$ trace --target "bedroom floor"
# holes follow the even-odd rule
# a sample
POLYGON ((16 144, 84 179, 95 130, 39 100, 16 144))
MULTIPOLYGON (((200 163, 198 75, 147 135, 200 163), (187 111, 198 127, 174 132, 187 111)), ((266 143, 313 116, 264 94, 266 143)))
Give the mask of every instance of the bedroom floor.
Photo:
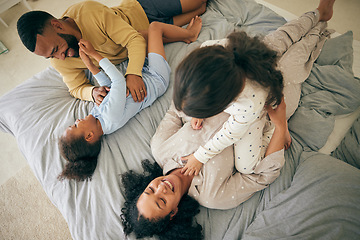
MULTIPOLYGON (((19 3, 5 12, 0 14, 0 17, 10 26, 6 27, 0 22, 0 39, 7 47, 10 51, 8 53, 0 55, 0 84, 1 82, 0 96, 1 96, 35 74, 47 68, 50 64, 48 61, 31 53, 23 46, 18 37, 16 29, 16 22, 19 17, 28 10, 23 3, 19 3)), ((20 170, 28 165, 17 146, 16 139, 8 133, 4 133, 0 131, 0 144, 2 152, 0 156, 0 185, 4 183, 13 176, 20 170)), ((354 33, 354 39, 360 42, 360 27, 357 25, 360 21, 358 14, 360 11, 360 0, 342 0, 335 3, 334 17, 329 23, 329 27, 334 29, 341 34, 351 29, 354 33)), ((307 0, 258 0, 258 2, 270 3, 289 12, 298 16, 304 12, 315 9, 319 1, 307 0)), ((65 0, 61 1, 43 0, 27 0, 32 9, 39 9, 47 11, 51 13, 58 18, 67 7, 76 2, 80 2, 80 0, 65 0)), ((120 0, 97 0, 109 6, 115 6, 120 0)), ((289 19, 294 16, 290 14, 289 19)), ((359 52, 355 54, 359 55, 359 52)))

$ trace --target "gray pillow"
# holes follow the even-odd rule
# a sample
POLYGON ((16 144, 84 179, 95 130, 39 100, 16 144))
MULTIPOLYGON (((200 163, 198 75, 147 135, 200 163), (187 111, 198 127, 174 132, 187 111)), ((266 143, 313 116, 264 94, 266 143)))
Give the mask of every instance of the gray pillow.
POLYGON ((332 156, 350 164, 351 165, 356 167, 360 169, 360 116, 354 123, 353 125, 343 139, 338 147, 332 152, 332 156))
POLYGON ((353 64, 353 45, 352 47, 353 39, 353 31, 349 31, 339 36, 334 38, 332 38, 327 40, 323 48, 321 53, 316 61, 316 63, 322 66, 327 65, 337 65, 349 72, 353 74, 352 68, 353 64))

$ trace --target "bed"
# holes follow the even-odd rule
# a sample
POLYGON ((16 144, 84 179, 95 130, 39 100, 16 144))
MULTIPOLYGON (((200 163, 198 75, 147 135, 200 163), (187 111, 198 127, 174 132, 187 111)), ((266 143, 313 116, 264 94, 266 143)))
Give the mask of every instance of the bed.
MULTIPOLYGON (((202 207, 196 218, 197 222, 202 225, 205 239, 355 239, 360 237, 360 154, 359 150, 360 122, 359 117, 347 133, 341 132, 346 137, 326 155, 321 151, 332 136, 337 116, 344 116, 358 111, 360 104, 360 79, 355 77, 352 68, 353 62, 352 33, 348 32, 326 42, 324 48, 309 77, 302 87, 302 96, 297 110, 289 121, 289 128, 293 139, 292 146, 285 153, 286 161, 280 175, 274 183, 234 209, 226 210, 207 209, 202 207)), ((171 102, 173 73, 168 91, 150 107, 140 112, 123 127, 114 133, 104 137, 97 167, 91 181, 80 182, 70 181, 58 181, 57 177, 65 165, 65 161, 60 155, 57 145, 57 140, 67 126, 71 125, 76 119, 85 117, 93 107, 93 103, 79 100, 70 96, 60 75, 51 66, 18 86, 0 98, 0 129, 14 136, 22 153, 51 201, 59 210, 68 224, 73 239, 124 239, 120 217, 123 198, 119 176, 130 169, 141 170, 141 160, 146 159, 154 160, 150 149, 150 140, 171 102)), ((251 0, 210 0, 206 13, 202 16, 203 28, 197 41, 188 45, 184 43, 174 43, 166 45, 166 56, 173 71, 183 57, 206 40, 223 38, 232 31, 244 30, 251 35, 265 35, 285 23, 285 19, 268 8, 251 0)))

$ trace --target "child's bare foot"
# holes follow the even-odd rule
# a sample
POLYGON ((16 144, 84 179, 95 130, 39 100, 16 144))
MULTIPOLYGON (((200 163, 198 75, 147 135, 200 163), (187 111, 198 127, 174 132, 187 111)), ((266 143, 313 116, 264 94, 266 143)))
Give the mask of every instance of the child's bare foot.
POLYGON ((317 8, 320 14, 319 21, 328 21, 332 18, 333 12, 333 8, 335 0, 320 0, 320 2, 318 8, 317 8))
POLYGON ((191 20, 186 29, 190 31, 191 35, 191 37, 190 37, 183 41, 187 42, 185 43, 190 43, 196 41, 196 38, 197 40, 199 34, 202 27, 202 19, 199 17, 197 16, 191 20))

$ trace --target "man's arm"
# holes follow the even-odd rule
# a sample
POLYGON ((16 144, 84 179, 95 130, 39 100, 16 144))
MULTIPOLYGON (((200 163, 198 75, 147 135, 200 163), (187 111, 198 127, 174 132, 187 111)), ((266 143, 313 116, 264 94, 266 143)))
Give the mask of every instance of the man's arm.
POLYGON ((93 101, 92 93, 94 86, 90 84, 89 80, 86 77, 84 71, 86 67, 80 58, 69 58, 65 60, 52 59, 50 60, 52 65, 62 76, 64 82, 67 86, 71 95, 76 98, 89 101, 93 101))
POLYGON ((74 97, 83 100, 95 102, 98 106, 107 94, 105 87, 96 87, 92 85, 85 75, 84 70, 87 69, 85 65, 80 58, 69 58, 65 60, 51 59, 51 63, 54 68, 62 75, 64 83, 67 85, 70 94, 74 97))
POLYGON ((142 35, 130 25, 119 16, 110 13, 104 12, 104 22, 105 30, 111 40, 117 44, 125 47, 128 53, 129 62, 125 76, 126 75, 127 87, 133 97, 134 101, 143 101, 145 96, 146 88, 144 83, 142 79, 142 68, 145 60, 146 54, 146 42, 142 35))

